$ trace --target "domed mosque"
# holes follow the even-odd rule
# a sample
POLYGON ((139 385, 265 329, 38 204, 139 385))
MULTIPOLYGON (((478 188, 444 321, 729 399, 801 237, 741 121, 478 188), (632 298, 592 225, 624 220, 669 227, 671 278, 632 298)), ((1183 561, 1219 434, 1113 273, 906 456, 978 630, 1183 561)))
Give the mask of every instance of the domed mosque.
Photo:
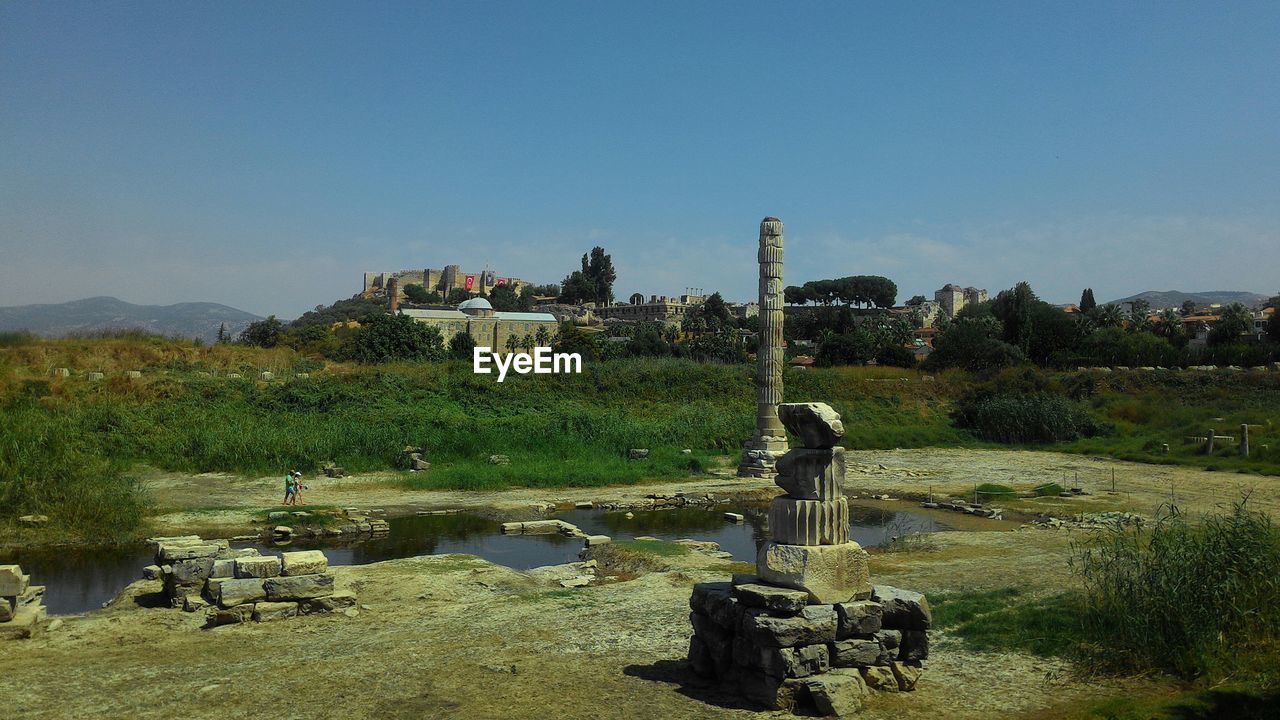
POLYGON ((539 328, 545 328, 544 338, 553 337, 558 330, 558 323, 554 315, 549 313, 496 311, 488 299, 481 297, 473 297, 458 305, 457 309, 420 309, 414 308, 398 309, 399 313, 440 330, 446 346, 454 336, 464 332, 470 335, 478 347, 489 347, 495 352, 507 352, 509 339, 514 337, 514 344, 521 349, 528 349, 538 342, 539 328))

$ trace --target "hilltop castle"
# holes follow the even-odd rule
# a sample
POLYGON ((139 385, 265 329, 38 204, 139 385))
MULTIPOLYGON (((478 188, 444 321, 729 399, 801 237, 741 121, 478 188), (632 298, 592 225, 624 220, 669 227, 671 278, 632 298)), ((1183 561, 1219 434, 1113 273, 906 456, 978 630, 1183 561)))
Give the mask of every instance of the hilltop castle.
POLYGON ((479 294, 482 288, 487 295, 496 286, 508 285, 519 291, 531 283, 512 277, 499 277, 492 269, 474 273, 463 272, 458 265, 449 265, 441 269, 402 270, 398 272, 365 272, 362 293, 365 297, 386 293, 393 284, 396 288, 397 300, 403 300, 405 285, 418 284, 429 292, 434 290, 446 298, 452 290, 461 289, 473 294, 479 294))

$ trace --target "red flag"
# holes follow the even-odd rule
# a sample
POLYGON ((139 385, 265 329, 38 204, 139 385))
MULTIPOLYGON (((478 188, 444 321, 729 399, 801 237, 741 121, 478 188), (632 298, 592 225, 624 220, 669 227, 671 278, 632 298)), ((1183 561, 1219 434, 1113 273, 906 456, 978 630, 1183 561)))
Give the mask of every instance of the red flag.
POLYGON ((473 287, 476 277, 475 275, 465 275, 465 289, 470 291, 473 287))

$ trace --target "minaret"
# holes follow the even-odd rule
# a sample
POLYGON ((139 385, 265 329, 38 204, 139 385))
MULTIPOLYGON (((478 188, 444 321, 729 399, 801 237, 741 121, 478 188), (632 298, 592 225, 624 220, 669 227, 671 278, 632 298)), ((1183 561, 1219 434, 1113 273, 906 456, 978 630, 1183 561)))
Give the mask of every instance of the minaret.
POLYGON ((777 407, 783 397, 784 340, 783 335, 783 223, 775 217, 765 217, 760 226, 758 257, 759 267, 759 340, 757 352, 756 394, 757 398, 756 432, 745 445, 738 471, 738 476, 771 477, 775 475, 775 460, 788 450, 786 431, 778 417, 777 407))

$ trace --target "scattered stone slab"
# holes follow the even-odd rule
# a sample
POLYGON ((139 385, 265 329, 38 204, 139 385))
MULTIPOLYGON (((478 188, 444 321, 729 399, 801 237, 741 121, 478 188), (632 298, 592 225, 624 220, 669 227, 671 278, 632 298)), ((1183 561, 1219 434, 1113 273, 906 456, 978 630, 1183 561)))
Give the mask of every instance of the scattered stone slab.
POLYGON ((218 587, 218 603, 222 608, 227 608, 248 603, 252 603, 267 599, 263 580, 255 578, 246 578, 244 579, 230 579, 222 581, 218 587))
MULTIPOLYGON (((808 605, 808 592, 754 583, 733 584, 732 593, 744 607, 761 608, 783 615, 796 615, 808 605)), ((756 576, 750 576, 753 581, 756 576)))
POLYGON ((334 577, 330 574, 314 574, 271 578, 264 581, 264 588, 268 600, 273 602, 289 600, 294 601, 324 596, 332 594, 334 586, 334 577))
POLYGON ((299 576, 326 573, 328 568, 327 559, 323 552, 318 550, 282 552, 282 576, 299 576))
POLYGON ((837 668, 819 677, 808 680, 805 685, 816 708, 821 714, 841 718, 850 717, 859 711, 868 692, 866 683, 858 670, 837 668))
POLYGON ((882 606, 882 628, 899 630, 928 630, 931 625, 931 612, 924 594, 882 585, 872 587, 871 599, 882 606))
POLYGON ((40 527, 48 524, 50 520, 49 516, 41 514, 19 516, 18 520, 19 524, 25 527, 40 527))
POLYGON ((745 521, 745 517, 743 514, 731 512, 726 512, 722 515, 726 521, 734 523, 741 523, 745 521))
POLYGON ((294 602, 259 602, 255 604, 252 615, 254 622, 260 622, 283 619, 298 616, 298 604, 294 602))
POLYGON ((588 535, 585 540, 587 547, 593 547, 606 544, 610 544, 612 541, 610 536, 604 535, 588 535))
POLYGON ((281 561, 278 556, 268 556, 248 557, 236 558, 235 563, 235 578, 271 578, 281 575, 281 561))
POLYGON ((329 613, 357 606, 357 599, 355 595, 349 592, 336 592, 328 596, 307 599, 299 602, 299 614, 305 614, 329 613))
POLYGON ((631 460, 640 460, 647 459, 651 453, 649 449, 638 449, 630 449, 628 452, 628 458, 631 460))

